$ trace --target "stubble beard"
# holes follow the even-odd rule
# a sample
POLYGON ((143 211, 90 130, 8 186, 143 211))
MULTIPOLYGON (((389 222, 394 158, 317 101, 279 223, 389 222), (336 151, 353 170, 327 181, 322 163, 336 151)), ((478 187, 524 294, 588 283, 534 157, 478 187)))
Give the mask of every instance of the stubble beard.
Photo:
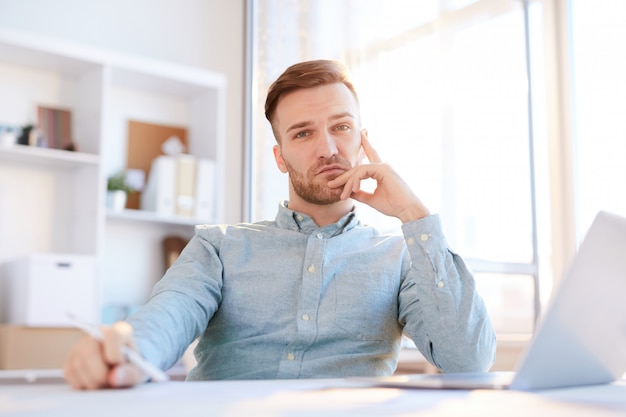
MULTIPOLYGON (((304 174, 296 170, 285 160, 284 162, 288 172, 290 181, 294 191, 298 196, 308 203, 320 205, 327 205, 339 202, 343 187, 333 188, 328 187, 326 183, 316 183, 314 180, 316 175, 315 174, 322 166, 332 164, 339 164, 347 170, 351 168, 350 164, 346 161, 334 157, 329 159, 324 160, 312 167, 304 174)), ((328 181, 337 177, 338 175, 325 177, 325 179, 328 181)))

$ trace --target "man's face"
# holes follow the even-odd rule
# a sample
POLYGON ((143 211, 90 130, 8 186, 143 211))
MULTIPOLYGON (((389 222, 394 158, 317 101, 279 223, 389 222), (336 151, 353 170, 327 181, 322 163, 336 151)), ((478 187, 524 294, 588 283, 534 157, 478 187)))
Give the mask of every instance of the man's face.
POLYGON ((359 164, 363 158, 361 147, 361 138, 358 103, 352 92, 343 83, 336 83, 313 88, 302 89, 287 94, 280 98, 275 113, 275 121, 280 143, 274 147, 274 155, 280 171, 288 173, 293 191, 302 199, 312 204, 329 204, 339 201, 341 188, 330 189, 327 185, 328 181, 359 164))

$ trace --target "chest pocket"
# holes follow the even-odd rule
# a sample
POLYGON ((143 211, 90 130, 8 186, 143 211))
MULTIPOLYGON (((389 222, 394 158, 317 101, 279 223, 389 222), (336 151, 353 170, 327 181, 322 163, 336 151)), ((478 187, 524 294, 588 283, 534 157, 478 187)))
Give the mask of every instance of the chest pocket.
POLYGON ((397 299, 396 292, 381 280, 364 275, 346 277, 336 276, 334 282, 335 292, 335 325, 353 339, 365 341, 378 341, 391 338, 397 331, 397 299))

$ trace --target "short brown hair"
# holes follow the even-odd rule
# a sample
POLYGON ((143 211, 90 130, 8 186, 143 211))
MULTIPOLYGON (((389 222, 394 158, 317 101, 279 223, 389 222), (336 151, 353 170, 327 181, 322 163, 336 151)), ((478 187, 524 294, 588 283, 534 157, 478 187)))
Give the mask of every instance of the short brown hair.
POLYGON ((274 115, 279 99, 284 95, 296 90, 310 88, 337 83, 343 83, 354 95, 358 103, 358 97, 354 86, 350 80, 348 72, 340 62, 332 60, 313 60, 295 64, 287 68, 269 88, 265 104, 265 115, 272 127, 277 142, 279 139, 274 123, 274 115))

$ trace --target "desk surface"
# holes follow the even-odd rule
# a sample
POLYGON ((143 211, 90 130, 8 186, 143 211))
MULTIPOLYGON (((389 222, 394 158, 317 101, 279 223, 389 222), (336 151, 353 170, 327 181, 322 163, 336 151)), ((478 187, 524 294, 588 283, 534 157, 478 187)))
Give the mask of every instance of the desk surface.
POLYGON ((221 416, 235 417, 248 416, 262 417, 293 416, 406 416, 418 414, 422 416, 550 416, 585 417, 626 416, 626 380, 609 385, 538 392, 495 391, 404 390, 372 387, 356 381, 335 379, 315 380, 187 382, 152 383, 126 390, 74 391, 66 383, 0 385, 0 416, 38 416, 55 417, 88 416, 92 417, 107 416, 123 417, 152 416, 221 416))

